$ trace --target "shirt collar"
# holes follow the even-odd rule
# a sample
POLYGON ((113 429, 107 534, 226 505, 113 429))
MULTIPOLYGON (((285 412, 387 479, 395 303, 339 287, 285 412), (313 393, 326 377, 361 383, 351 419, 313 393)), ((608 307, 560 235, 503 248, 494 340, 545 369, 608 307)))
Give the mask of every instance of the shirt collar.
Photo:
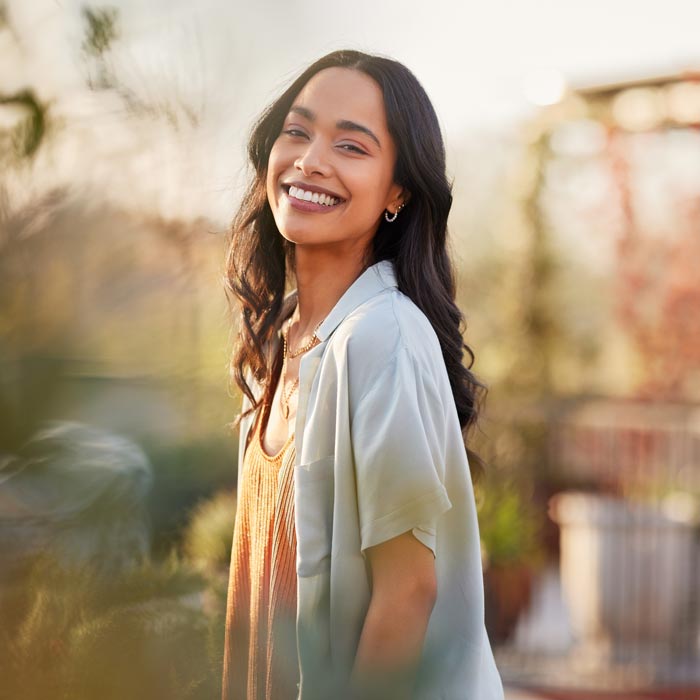
MULTIPOLYGON (((325 341, 346 316, 363 303, 376 295, 389 288, 398 288, 393 261, 389 260, 382 260, 365 269, 342 295, 331 310, 317 330, 316 335, 321 342, 325 341)), ((281 318, 286 318, 292 311, 296 303, 297 289, 289 293, 285 299, 281 318)))

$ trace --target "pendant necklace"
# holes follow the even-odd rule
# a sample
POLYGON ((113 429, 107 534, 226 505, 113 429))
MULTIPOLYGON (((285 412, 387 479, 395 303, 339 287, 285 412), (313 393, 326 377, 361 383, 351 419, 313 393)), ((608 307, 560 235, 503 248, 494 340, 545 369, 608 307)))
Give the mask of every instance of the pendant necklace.
POLYGON ((282 330, 283 348, 282 383, 282 388, 280 394, 280 403, 282 415, 286 421, 289 415, 289 401, 294 392, 297 388, 299 383, 299 377, 295 379, 289 391, 285 391, 287 366, 287 360, 298 357, 317 345, 320 341, 316 334, 324 319, 323 319, 316 325, 311 338, 305 345, 293 352, 288 352, 288 342, 287 337, 290 323, 282 330))

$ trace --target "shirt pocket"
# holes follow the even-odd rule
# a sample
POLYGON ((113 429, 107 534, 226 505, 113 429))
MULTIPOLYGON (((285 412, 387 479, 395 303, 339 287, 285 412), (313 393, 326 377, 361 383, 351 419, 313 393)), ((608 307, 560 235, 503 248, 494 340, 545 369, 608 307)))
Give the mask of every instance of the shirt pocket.
POLYGON ((297 574, 302 577, 308 577, 329 570, 332 540, 334 485, 334 456, 330 455, 320 459, 294 467, 295 490, 295 519, 297 535, 297 574))

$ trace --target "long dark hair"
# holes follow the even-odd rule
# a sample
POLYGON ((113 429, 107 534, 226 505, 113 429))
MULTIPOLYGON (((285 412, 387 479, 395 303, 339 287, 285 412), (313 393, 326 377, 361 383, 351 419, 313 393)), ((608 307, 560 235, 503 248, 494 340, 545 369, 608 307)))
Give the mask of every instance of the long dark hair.
MULTIPOLYGON (((279 326, 287 280, 294 266, 294 246, 279 233, 267 199, 266 178, 269 155, 294 99, 313 76, 325 68, 342 67, 361 71, 375 80, 382 90, 388 128, 398 150, 393 180, 412 195, 394 223, 388 224, 383 218, 372 241, 368 264, 387 259, 394 261, 398 286, 427 316, 439 339, 466 445, 466 435, 477 419, 486 388, 471 371, 475 356, 463 339, 465 319, 455 302, 455 276, 447 248, 447 221, 452 202, 451 185, 446 176, 445 149, 437 117, 428 96, 414 75, 398 61, 353 50, 337 50, 321 58, 308 67, 260 116, 251 131, 247 151, 254 172, 232 224, 226 263, 226 291, 237 299, 241 308, 238 339, 230 364, 231 376, 252 404, 237 420, 258 407, 272 387, 276 370, 275 363, 266 353, 266 346, 279 326), (263 397, 256 399, 245 378, 246 370, 266 388, 263 397), (462 363, 465 351, 469 358, 468 366, 462 363)), ((483 471, 482 459, 466 447, 474 474, 483 471)))

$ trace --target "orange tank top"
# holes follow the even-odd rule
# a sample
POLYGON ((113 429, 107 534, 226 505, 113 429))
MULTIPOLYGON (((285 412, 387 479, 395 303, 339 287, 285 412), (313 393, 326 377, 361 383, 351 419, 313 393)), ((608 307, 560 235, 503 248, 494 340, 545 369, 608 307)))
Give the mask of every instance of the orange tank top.
POLYGON ((262 441, 266 419, 264 406, 259 412, 254 432, 245 452, 238 491, 227 599, 222 700, 288 700, 297 696, 298 664, 296 641, 296 537, 294 519, 294 435, 290 436, 279 452, 271 457, 263 450, 262 441))

